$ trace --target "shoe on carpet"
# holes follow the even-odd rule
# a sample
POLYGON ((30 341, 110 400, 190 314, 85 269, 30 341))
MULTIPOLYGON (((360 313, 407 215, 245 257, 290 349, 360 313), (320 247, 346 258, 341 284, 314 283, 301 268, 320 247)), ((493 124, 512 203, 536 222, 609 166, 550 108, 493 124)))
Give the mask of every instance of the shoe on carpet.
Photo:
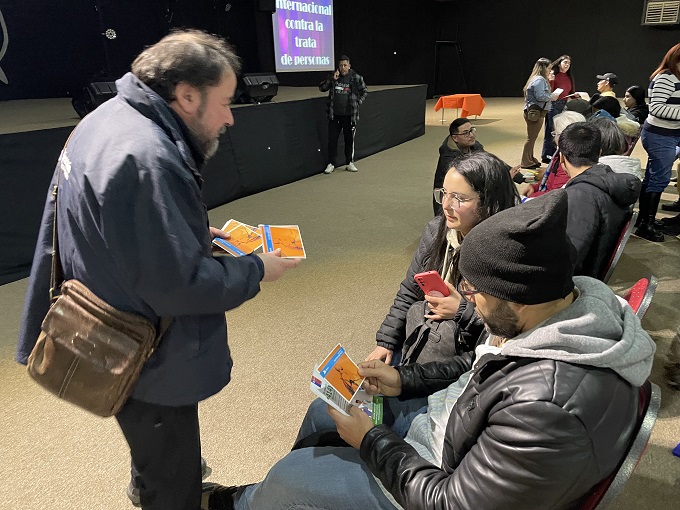
POLYGON ((234 506, 233 495, 241 488, 237 486, 225 486, 215 483, 204 483, 202 488, 201 507, 200 505, 201 510, 233 510, 234 506))
POLYGON ((661 205, 661 209, 665 211, 678 212, 680 212, 680 199, 670 204, 663 204, 661 205))
MULTIPOLYGON (((131 479, 128 485, 127 490, 127 495, 131 502, 133 506, 137 507, 141 507, 140 494, 139 488, 135 484, 133 479, 131 479)), ((204 480, 209 477, 212 471, 203 457, 201 457, 202 480, 204 480)))
POLYGON ((333 172, 335 168, 333 164, 328 164, 324 171, 325 174, 329 174, 333 172))
POLYGON ((671 236, 676 236, 680 235, 680 225, 675 224, 671 225, 667 224, 663 224, 660 229, 660 231, 664 234, 671 236))
POLYGON ((358 172, 358 168, 355 166, 354 162, 350 162, 346 167, 346 170, 352 172, 358 172))
POLYGON ((550 157, 545 157, 541 159, 542 163, 547 164, 549 164, 551 162, 552 158, 550 157))
POLYGON ((541 164, 539 163, 536 164, 528 166, 523 166, 520 168, 525 169, 535 169, 540 168, 541 164))

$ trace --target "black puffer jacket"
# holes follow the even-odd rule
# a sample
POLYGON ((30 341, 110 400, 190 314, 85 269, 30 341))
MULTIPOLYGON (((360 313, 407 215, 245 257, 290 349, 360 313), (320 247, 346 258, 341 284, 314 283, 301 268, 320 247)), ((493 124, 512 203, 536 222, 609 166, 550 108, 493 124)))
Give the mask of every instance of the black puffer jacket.
MULTIPOLYGON (((415 303, 423 300, 425 296, 414 280, 415 274, 428 270, 429 255, 441 223, 446 220, 441 216, 433 219, 427 224, 419 245, 409 267, 405 278, 401 283, 393 304, 376 335, 377 345, 399 353, 402 348, 406 333, 406 319, 408 311, 415 303)), ((453 330, 457 331, 457 338, 447 339, 451 342, 457 342, 456 349, 458 354, 473 349, 479 336, 483 329, 483 323, 474 313, 474 307, 468 302, 463 300, 454 318, 449 320, 453 326, 453 330)))
POLYGON ((576 259, 574 267, 574 274, 600 278, 613 252, 631 207, 639 197, 641 185, 639 178, 631 174, 615 173, 607 165, 597 164, 570 180, 564 188, 567 192, 569 208, 568 213, 567 234, 576 249, 576 259))

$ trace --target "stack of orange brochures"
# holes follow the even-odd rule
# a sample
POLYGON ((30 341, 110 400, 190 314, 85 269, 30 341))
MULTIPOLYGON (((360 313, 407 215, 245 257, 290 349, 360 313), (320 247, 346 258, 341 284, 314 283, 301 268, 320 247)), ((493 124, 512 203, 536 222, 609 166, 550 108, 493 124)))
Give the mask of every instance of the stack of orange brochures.
POLYGON ((258 228, 233 219, 230 219, 221 229, 230 235, 230 239, 227 240, 219 238, 213 239, 213 244, 219 247, 234 256, 242 256, 250 254, 254 251, 262 246, 262 239, 258 228))
POLYGON ((302 240, 299 227, 296 225, 268 225, 260 224, 259 227, 263 242, 263 249, 264 253, 272 252, 281 248, 282 256, 286 258, 306 258, 306 254, 302 240))

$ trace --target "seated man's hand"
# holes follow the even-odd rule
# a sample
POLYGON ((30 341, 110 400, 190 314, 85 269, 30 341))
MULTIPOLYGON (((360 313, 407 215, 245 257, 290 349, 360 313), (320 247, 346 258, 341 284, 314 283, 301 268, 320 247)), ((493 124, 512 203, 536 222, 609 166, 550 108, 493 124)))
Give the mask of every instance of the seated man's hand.
POLYGON ((376 360, 381 360, 385 362, 385 363, 389 365, 392 359, 393 351, 384 347, 376 346, 376 348, 366 357, 365 361, 376 360))
POLYGON ((381 394, 387 396, 397 396, 401 394, 401 385, 400 374, 395 368, 380 361, 375 359, 370 361, 364 361, 358 365, 358 374, 366 378, 363 385, 365 391, 370 395, 381 394))
POLYGON ((452 284, 446 281, 446 284, 450 292, 449 296, 444 297, 440 297, 425 295, 425 300, 427 301, 430 314, 426 314, 425 318, 437 320, 452 319, 455 315, 460 305, 461 299, 460 295, 452 284))
POLYGON ((352 405, 349 411, 351 416, 346 416, 332 407, 328 406, 328 412, 331 417, 336 423, 338 433, 343 440, 355 448, 359 449, 362 441, 367 432, 374 426, 370 417, 356 406, 352 405))

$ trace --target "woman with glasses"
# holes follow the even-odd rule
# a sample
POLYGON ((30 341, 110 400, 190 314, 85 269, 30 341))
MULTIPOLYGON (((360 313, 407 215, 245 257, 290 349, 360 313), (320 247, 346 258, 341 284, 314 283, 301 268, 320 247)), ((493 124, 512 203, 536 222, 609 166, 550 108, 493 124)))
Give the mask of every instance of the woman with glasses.
POLYGON ((534 146, 537 138, 544 123, 545 116, 551 108, 551 102, 553 98, 553 94, 548 79, 548 75, 552 61, 546 58, 540 58, 535 64, 531 74, 528 79, 523 90, 525 99, 524 110, 524 119, 527 126, 527 138, 523 150, 521 162, 521 167, 527 169, 534 169, 538 168, 542 165, 534 156, 534 146))
MULTIPOLYGON (((426 227, 420 243, 394 301, 376 336, 377 346, 366 359, 381 359, 393 365, 399 363, 404 344, 409 345, 419 333, 419 328, 423 325, 439 332, 440 356, 445 357, 453 356, 473 349, 484 325, 474 314, 474 308, 455 290, 460 278, 458 269, 459 247, 463 239, 474 227, 485 219, 518 203, 519 197, 506 164, 495 156, 486 152, 478 152, 460 160, 447 171, 442 187, 434 190, 434 199, 443 206, 443 213, 430 221, 426 227), (430 270, 438 271, 451 292, 448 297, 426 296, 413 279, 416 274, 430 270)), ((488 249, 494 249, 491 242, 488 249)))
MULTIPOLYGON (((449 168, 459 160, 473 153, 485 150, 483 145, 476 140, 476 128, 471 125, 470 121, 466 118, 457 118, 449 125, 449 134, 442 143, 439 149, 439 157, 435 173, 433 189, 441 188, 443 185, 444 177, 449 168)), ((433 200, 433 208, 435 216, 442 212, 442 208, 440 204, 433 200)))

